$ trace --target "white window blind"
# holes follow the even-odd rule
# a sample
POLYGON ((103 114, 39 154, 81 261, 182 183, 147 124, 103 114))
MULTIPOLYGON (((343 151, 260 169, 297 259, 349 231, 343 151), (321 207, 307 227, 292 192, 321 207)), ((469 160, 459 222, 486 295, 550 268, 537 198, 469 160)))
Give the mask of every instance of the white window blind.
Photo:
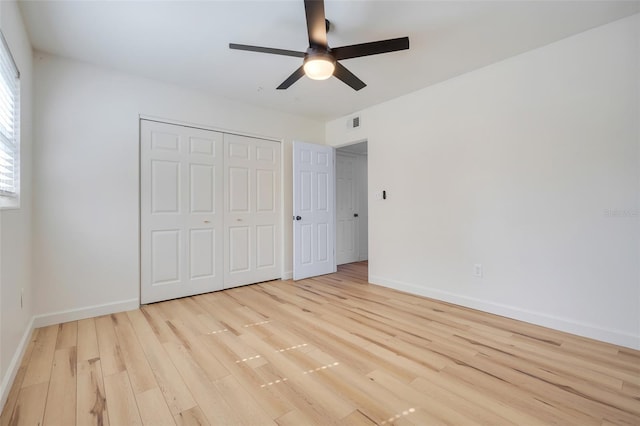
POLYGON ((1 42, 0 47, 0 196, 9 197, 17 197, 19 188, 19 89, 19 72, 4 37, 0 31, 1 42))

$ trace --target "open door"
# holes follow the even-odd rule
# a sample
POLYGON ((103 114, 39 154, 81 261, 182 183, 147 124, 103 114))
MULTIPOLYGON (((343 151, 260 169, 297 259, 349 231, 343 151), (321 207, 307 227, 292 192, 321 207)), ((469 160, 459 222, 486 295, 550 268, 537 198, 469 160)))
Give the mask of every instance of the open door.
POLYGON ((295 280, 336 272, 335 251, 335 154, 333 147, 297 142, 293 142, 293 219, 294 227, 293 276, 295 280))

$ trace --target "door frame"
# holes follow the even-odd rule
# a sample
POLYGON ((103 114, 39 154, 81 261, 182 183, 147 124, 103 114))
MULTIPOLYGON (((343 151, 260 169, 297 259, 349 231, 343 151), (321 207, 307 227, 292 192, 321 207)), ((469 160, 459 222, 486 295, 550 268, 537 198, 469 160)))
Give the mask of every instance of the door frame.
POLYGON ((142 290, 142 166, 142 120, 151 121, 172 125, 183 126, 203 130, 223 133, 254 138, 280 143, 281 147, 280 152, 280 181, 279 181, 281 197, 280 198, 280 245, 281 249, 280 268, 280 275, 283 280, 285 277, 284 267, 285 217, 284 215, 285 209, 284 185, 284 162, 285 148, 284 139, 275 137, 262 135, 244 131, 231 130, 225 128, 192 122, 145 114, 138 114, 137 120, 138 130, 138 157, 137 161, 138 169, 138 224, 138 262, 138 304, 140 307, 142 298, 141 294, 142 290))

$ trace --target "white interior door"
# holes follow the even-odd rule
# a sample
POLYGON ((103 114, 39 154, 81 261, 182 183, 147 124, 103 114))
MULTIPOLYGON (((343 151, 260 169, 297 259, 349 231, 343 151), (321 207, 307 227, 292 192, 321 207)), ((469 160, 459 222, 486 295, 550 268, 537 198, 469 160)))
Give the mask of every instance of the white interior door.
POLYGON ((222 241, 223 229, 222 205, 223 151, 223 137, 221 133, 151 121, 141 120, 141 303, 148 303, 223 289, 222 241))
POLYGON ((224 134, 225 206, 224 220, 225 224, 225 268, 224 287, 228 288, 246 284, 281 278, 280 261, 281 222, 280 207, 280 143, 271 141, 229 134, 224 134))
POLYGON ((334 164, 335 152, 332 147, 297 142, 293 142, 293 190, 294 256, 293 274, 294 280, 330 273, 336 271, 335 249, 335 171, 334 164))
POLYGON ((336 157, 336 187, 337 191, 336 200, 336 220, 337 224, 336 241, 336 261, 337 265, 359 261, 359 234, 358 199, 357 164, 358 158, 354 155, 337 152, 336 157))

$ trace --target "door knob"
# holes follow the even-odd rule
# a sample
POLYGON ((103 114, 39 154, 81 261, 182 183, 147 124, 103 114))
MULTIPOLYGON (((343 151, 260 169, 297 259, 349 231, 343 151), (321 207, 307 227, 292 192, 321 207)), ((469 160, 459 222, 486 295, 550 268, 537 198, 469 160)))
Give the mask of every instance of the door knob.
POLYGON ((354 213, 353 217, 358 217, 358 214, 356 213, 354 213))
POLYGON ((301 216, 297 216, 296 215, 295 220, 300 221, 302 219, 301 216))

